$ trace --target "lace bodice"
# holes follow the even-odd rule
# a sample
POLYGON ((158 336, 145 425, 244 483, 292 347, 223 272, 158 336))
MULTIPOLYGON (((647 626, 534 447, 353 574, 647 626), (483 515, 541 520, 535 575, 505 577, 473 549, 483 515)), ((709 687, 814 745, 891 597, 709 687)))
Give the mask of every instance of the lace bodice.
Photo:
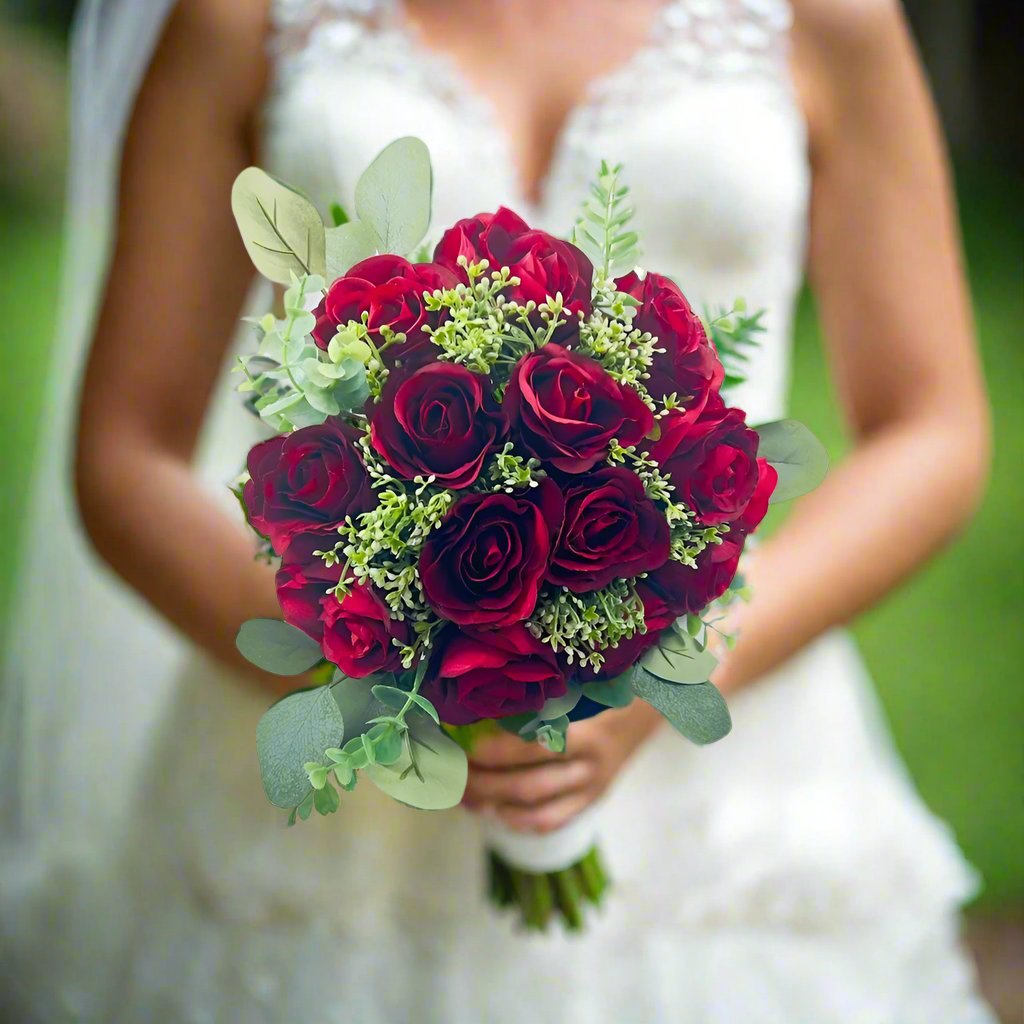
POLYGON ((666 0, 645 44, 617 70, 598 78, 562 128, 536 203, 523 196, 506 132, 494 107, 471 88, 449 58, 425 46, 405 17, 401 0, 275 0, 273 50, 276 74, 265 111, 265 164, 326 207, 335 199, 348 206, 360 171, 389 140, 408 133, 422 137, 430 148, 435 170, 433 236, 454 219, 506 204, 537 225, 564 235, 573 223, 576 208, 601 159, 623 162, 636 202, 644 265, 674 277, 695 304, 729 306, 737 296, 768 309, 766 334, 750 378, 734 399, 757 421, 780 415, 784 407, 792 304, 802 271, 808 186, 804 124, 793 93, 787 62, 790 10, 785 0, 666 0))

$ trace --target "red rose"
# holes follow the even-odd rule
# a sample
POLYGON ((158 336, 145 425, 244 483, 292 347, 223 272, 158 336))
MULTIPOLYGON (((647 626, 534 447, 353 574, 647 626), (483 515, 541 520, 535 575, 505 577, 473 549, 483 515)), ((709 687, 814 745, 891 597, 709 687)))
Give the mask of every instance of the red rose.
POLYGON ((683 398, 687 407, 702 407, 710 394, 718 391, 724 379, 724 370, 698 316, 676 284, 666 277, 649 272, 642 281, 634 272, 616 281, 618 289, 638 299, 641 304, 633 320, 633 327, 654 335, 659 341, 658 348, 666 350, 655 356, 646 385, 652 395, 659 396, 676 393, 683 398))
POLYGON ((301 428, 288 435, 278 435, 252 447, 247 461, 250 478, 243 489, 243 498, 251 525, 270 540, 275 552, 282 553, 294 536, 303 532, 330 533, 347 515, 367 511, 375 501, 368 477, 353 443, 358 433, 338 419, 329 419, 322 424, 301 428))
POLYGON ((425 324, 436 325, 436 317, 426 310, 423 293, 453 286, 458 281, 446 268, 428 263, 415 265, 400 256, 383 254, 363 260, 331 284, 326 296, 314 312, 318 320, 312 334, 317 345, 326 350, 338 327, 351 321, 362 322, 363 314, 368 315, 367 326, 374 345, 384 344, 379 334, 384 326, 407 337, 405 343, 388 348, 381 356, 390 367, 399 359, 407 362, 430 361, 434 350, 430 337, 421 330, 425 324))
POLYGON ((651 431, 654 416, 633 388, 618 383, 594 359, 567 350, 556 344, 549 344, 522 358, 514 369, 504 399, 504 405, 524 447, 544 463, 564 472, 575 474, 585 472, 604 459, 613 438, 624 446, 635 445, 651 431))
POLYGON ((512 495, 503 493, 471 494, 459 500, 440 527, 430 534, 421 551, 419 566, 423 591, 428 603, 444 618, 461 625, 501 626, 524 620, 532 613, 549 561, 550 552, 561 523, 562 501, 556 484, 546 479, 538 488, 512 495))
POLYGON ((728 533, 724 534, 720 543, 711 545, 697 557, 697 567, 693 568, 674 561, 667 562, 662 568, 646 577, 643 585, 662 600, 668 610, 677 617, 687 613, 698 614, 725 592, 734 580, 747 535, 759 525, 767 510, 769 499, 777 480, 777 472, 764 459, 758 459, 759 477, 756 490, 741 516, 730 524, 728 533))
POLYGON ((537 639, 521 624, 512 624, 496 630, 450 629, 442 637, 435 667, 423 688, 423 693, 432 701, 442 721, 455 725, 469 724, 481 720, 538 711, 548 699, 563 696, 567 689, 567 682, 552 648, 537 639))
POLYGON ((671 625, 678 616, 670 609, 662 596, 643 581, 635 587, 644 605, 646 631, 621 640, 617 646, 602 650, 604 660, 596 674, 586 668, 580 671, 581 682, 613 679, 621 675, 638 662, 648 650, 656 644, 664 629, 671 625))
POLYGON ((357 678, 401 668, 400 647, 393 640, 407 645, 411 638, 411 631, 407 621, 392 620, 387 605, 372 586, 356 584, 341 601, 331 598, 323 602, 322 622, 323 626, 322 648, 325 656, 348 676, 357 678))
POLYGON ((318 641, 323 638, 323 624, 321 618, 324 600, 337 603, 335 597, 327 595, 327 590, 340 580, 341 564, 337 563, 330 568, 313 552, 331 547, 331 540, 321 534, 298 534, 285 551, 280 568, 276 575, 277 596, 285 621, 299 628, 318 641))
POLYGON ((507 291, 508 299, 524 304, 531 300, 538 304, 560 293, 568 315, 567 322, 556 334, 561 339, 574 332, 578 314, 590 315, 593 266, 584 253, 575 246, 542 231, 532 229, 512 211, 502 206, 495 214, 483 214, 459 221, 443 235, 435 250, 435 261, 465 278, 465 271, 456 263, 461 255, 471 262, 487 259, 492 269, 507 267, 521 282, 507 291))
POLYGON ((651 457, 660 464, 675 486, 680 497, 695 510, 703 523, 712 525, 730 522, 742 515, 755 492, 759 478, 757 451, 759 440, 757 433, 746 426, 744 412, 727 407, 715 396, 696 418, 682 410, 673 410, 660 420, 661 436, 649 446, 651 457))
POLYGON ((494 403, 489 378, 471 372, 461 365, 437 362, 423 367, 404 379, 398 374, 391 374, 383 391, 380 403, 372 407, 371 437, 374 447, 402 479, 434 475, 440 486, 453 489, 467 487, 475 481, 487 454, 507 436, 508 426, 504 412, 494 403))
POLYGON ((504 261, 513 240, 529 232, 531 228, 517 214, 505 207, 501 207, 494 213, 484 213, 458 221, 444 233, 436 247, 433 255, 436 263, 465 278, 465 271, 458 263, 459 256, 465 257, 468 262, 478 262, 482 259, 487 259, 493 269, 506 265, 504 261))
POLYGON ((577 593, 601 589, 616 579, 633 577, 657 568, 668 559, 670 548, 669 528, 663 512, 645 494, 643 483, 635 473, 623 467, 608 467, 574 480, 563 492, 565 507, 563 526, 552 557, 547 580, 577 593))

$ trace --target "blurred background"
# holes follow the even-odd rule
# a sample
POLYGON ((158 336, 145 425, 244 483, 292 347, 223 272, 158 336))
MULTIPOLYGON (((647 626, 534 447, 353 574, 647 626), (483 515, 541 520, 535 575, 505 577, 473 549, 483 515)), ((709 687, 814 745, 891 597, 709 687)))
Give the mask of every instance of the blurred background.
MULTIPOLYGON (((1024 129, 1020 65, 1024 23, 1021 5, 987 0, 915 0, 906 4, 952 145, 970 281, 995 418, 995 458, 988 496, 975 521, 955 546, 854 627, 890 719, 895 739, 927 804, 951 823, 964 850, 983 876, 985 886, 968 917, 968 938, 979 962, 986 991, 1007 1022, 1024 1021, 1024 632, 1024 533, 1019 522, 1024 503, 1024 129)), ((0 532, 8 556, 0 561, 0 622, 10 605, 13 568, 47 371, 60 258, 66 98, 65 89, 66 40, 75 0, 0 0, 0 276, 5 344, 0 426, 0 532)), ((792 413, 812 426, 837 456, 846 444, 822 356, 813 302, 806 294, 800 302, 792 413)))

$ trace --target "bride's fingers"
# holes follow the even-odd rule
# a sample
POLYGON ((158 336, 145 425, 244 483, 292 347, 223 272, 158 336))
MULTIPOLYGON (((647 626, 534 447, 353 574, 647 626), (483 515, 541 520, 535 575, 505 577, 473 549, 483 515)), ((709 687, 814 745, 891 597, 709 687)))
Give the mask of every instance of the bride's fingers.
POLYGON ((570 792, 535 808, 524 808, 507 805, 496 808, 497 817, 511 828, 524 832, 545 833, 554 831, 567 824, 593 802, 597 794, 590 788, 570 792))
POLYGON ((538 806, 590 784, 594 781, 594 767, 589 761, 567 760, 509 770, 495 771, 474 767, 469 774, 463 802, 470 806, 487 804, 500 807, 506 805, 528 808, 538 806))
POLYGON ((538 743, 526 741, 509 733, 502 732, 484 737, 475 743, 469 754, 469 759, 472 765, 490 769, 515 768, 527 765, 562 761, 562 756, 551 752, 538 743))

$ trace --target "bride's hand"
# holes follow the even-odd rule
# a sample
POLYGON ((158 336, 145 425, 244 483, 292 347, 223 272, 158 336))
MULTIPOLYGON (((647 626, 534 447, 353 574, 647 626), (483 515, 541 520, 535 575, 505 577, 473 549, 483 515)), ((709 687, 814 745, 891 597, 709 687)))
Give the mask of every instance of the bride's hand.
POLYGON ((481 813, 494 815, 514 829, 544 833, 562 827, 601 796, 626 761, 653 730, 662 717, 643 701, 636 701, 626 709, 608 710, 590 719, 573 723, 569 729, 566 753, 554 754, 537 744, 503 732, 481 739, 470 754, 470 771, 463 805, 481 813))

